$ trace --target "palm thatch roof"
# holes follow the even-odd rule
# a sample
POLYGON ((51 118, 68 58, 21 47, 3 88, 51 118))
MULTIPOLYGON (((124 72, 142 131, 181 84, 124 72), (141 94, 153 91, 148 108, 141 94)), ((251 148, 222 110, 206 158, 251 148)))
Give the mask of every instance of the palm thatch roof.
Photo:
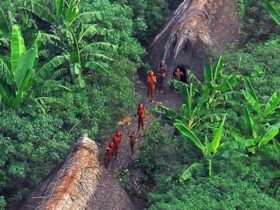
POLYGON ((38 190, 31 195, 27 202, 23 205, 22 209, 27 209, 54 210, 71 209, 75 210, 82 209, 86 209, 89 201, 94 195, 101 175, 101 171, 98 159, 98 149, 95 142, 86 137, 83 137, 75 144, 71 152, 61 167, 46 180, 38 190))
POLYGON ((154 68, 158 68, 159 64, 162 60, 165 60, 168 67, 173 68, 179 65, 190 67, 199 74, 201 72, 204 62, 206 51, 210 50, 214 51, 218 54, 222 52, 226 47, 238 39, 239 35, 239 23, 236 14, 235 0, 184 0, 180 5, 164 28, 155 38, 151 46, 151 62, 154 68))

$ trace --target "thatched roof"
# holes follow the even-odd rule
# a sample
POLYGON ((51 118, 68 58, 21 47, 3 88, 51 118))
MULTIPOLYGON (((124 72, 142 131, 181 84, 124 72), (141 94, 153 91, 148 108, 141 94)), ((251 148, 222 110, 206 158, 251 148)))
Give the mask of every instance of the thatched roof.
POLYGON ((100 179, 101 172, 98 157, 98 150, 97 145, 93 141, 86 137, 83 137, 75 144, 71 152, 63 164, 58 171, 50 176, 37 191, 33 193, 26 203, 22 208, 23 209, 58 210, 67 209, 71 210, 86 209, 89 201, 94 194, 100 179))
POLYGON ((205 52, 210 49, 220 53, 225 49, 227 45, 231 44, 238 38, 239 32, 239 23, 236 15, 235 0, 184 0, 175 12, 162 31, 157 35, 152 44, 151 53, 151 62, 155 68, 157 68, 161 60, 165 60, 169 68, 173 68, 178 65, 185 65, 189 66, 196 71, 200 71, 202 69, 205 52))

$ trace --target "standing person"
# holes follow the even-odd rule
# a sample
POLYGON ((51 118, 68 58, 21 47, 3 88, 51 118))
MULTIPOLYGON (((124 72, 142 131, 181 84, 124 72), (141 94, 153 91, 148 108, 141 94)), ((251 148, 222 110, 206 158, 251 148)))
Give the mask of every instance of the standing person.
POLYGON ((106 149, 104 164, 107 169, 109 165, 112 160, 113 156, 114 143, 112 142, 110 142, 106 148, 106 149))
POLYGON ((145 116, 145 109, 144 104, 139 104, 137 109, 138 123, 138 131, 139 133, 140 129, 144 130, 145 124, 144 126, 145 116))
POLYGON ((134 132, 128 133, 130 147, 131 151, 131 155, 133 155, 135 151, 135 145, 137 141, 137 140, 139 137, 136 132, 137 131, 132 131, 134 132))
POLYGON ((113 152, 113 156, 117 157, 120 145, 122 141, 122 134, 118 129, 113 136, 112 139, 113 145, 114 143, 113 152))
POLYGON ((160 64, 160 67, 158 75, 159 75, 158 78, 159 78, 158 81, 158 86, 161 93, 164 93, 164 82, 167 75, 167 70, 164 59, 160 64))
POLYGON ((173 74, 174 78, 175 79, 179 81, 182 81, 184 74, 179 67, 177 67, 174 72, 173 74))
POLYGON ((147 92, 148 98, 152 103, 154 98, 156 87, 157 79, 155 74, 153 70, 152 70, 148 72, 147 79, 147 85, 148 90, 147 92))

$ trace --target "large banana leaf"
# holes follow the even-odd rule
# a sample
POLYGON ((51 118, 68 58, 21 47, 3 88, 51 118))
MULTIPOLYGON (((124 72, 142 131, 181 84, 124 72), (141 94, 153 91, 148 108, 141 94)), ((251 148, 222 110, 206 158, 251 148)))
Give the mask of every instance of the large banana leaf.
POLYGON ((223 118, 223 119, 220 125, 217 129, 215 129, 211 143, 210 142, 207 146, 207 152, 210 154, 215 154, 217 151, 221 143, 222 137, 223 137, 224 125, 226 118, 226 114, 223 118))
POLYGON ((64 5, 64 0, 54 0, 55 5, 56 15, 58 17, 63 15, 64 5))
POLYGON ((279 128, 276 126, 271 126, 266 132, 265 134, 259 142, 258 146, 260 147, 267 144, 277 136, 279 132, 279 128))
POLYGON ((180 179, 179 179, 181 183, 183 183, 190 179, 193 175, 193 174, 195 171, 200 169, 201 167, 202 169, 202 164, 200 163, 193 163, 193 164, 184 170, 184 171, 180 177, 180 179))
POLYGON ((255 121, 254 121, 248 108, 246 108, 245 113, 245 119, 247 126, 250 130, 251 134, 255 140, 258 137, 256 127, 255 121))
POLYGON ((81 41, 84 37, 88 37, 96 35, 98 33, 97 24, 92 24, 88 26, 84 29, 85 25, 83 23, 82 25, 82 29, 79 35, 78 43, 82 42, 81 41))
POLYGON ((175 128, 178 129, 182 136, 186 138, 184 139, 190 140, 194 145, 200 149, 203 154, 205 154, 205 147, 200 140, 195 134, 195 133, 190 130, 190 129, 186 127, 184 123, 181 121, 176 121, 174 124, 175 128))
POLYGON ((111 72, 109 70, 110 68, 108 64, 101 62, 96 62, 92 61, 87 63, 86 62, 85 67, 90 69, 91 70, 92 70, 97 73, 101 75, 110 75, 111 72))
POLYGON ((263 0, 263 5, 265 9, 270 15, 277 24, 280 25, 280 11, 275 8, 268 0, 263 0))
POLYGON ((172 122, 179 116, 177 115, 178 113, 174 110, 165 106, 161 105, 159 105, 155 107, 152 111, 156 113, 156 114, 160 114, 161 115, 165 118, 171 121, 172 122))
POLYGON ((251 82, 249 78, 245 78, 244 81, 246 91, 249 92, 252 97, 258 102, 259 102, 259 100, 253 87, 251 82))
POLYGON ((85 46, 81 49, 81 53, 84 52, 86 52, 90 54, 95 54, 97 50, 101 50, 116 51, 116 45, 114 45, 108 42, 94 42, 90 44, 85 46))
POLYGON ((4 12, 2 8, 0 8, 0 34, 1 36, 1 32, 7 35, 9 34, 10 30, 10 22, 8 17, 5 12, 4 12))
POLYGON ((66 0, 65 3, 66 5, 64 9, 64 20, 68 26, 72 26, 71 25, 76 19, 79 15, 80 11, 79 5, 80 7, 80 1, 78 0, 70 0, 67 2, 66 0))
POLYGON ((277 108, 279 108, 280 104, 280 92, 274 92, 273 94, 267 103, 265 107, 264 114, 265 118, 266 117, 274 113, 277 108))
POLYGON ((57 68, 61 65, 65 63, 67 60, 68 59, 64 56, 57 56, 53 58, 52 58, 49 62, 45 64, 40 68, 38 72, 41 77, 44 78, 45 78, 57 68))
POLYGON ((14 75, 15 74, 17 73, 15 72, 18 64, 18 62, 22 54, 24 54, 26 50, 25 47, 24 40, 22 36, 21 31, 18 25, 14 25, 12 26, 11 43, 11 56, 10 61, 11 65, 11 69, 14 75))
POLYGON ((36 48, 37 48, 37 45, 35 45, 35 46, 31 48, 19 58, 16 69, 15 74, 15 81, 18 89, 22 89, 22 84, 27 82, 23 80, 32 77, 26 76, 30 73, 34 71, 31 71, 34 67, 35 62, 38 56, 37 52, 38 52, 36 48))
POLYGON ((243 91, 243 95, 247 102, 253 110, 255 110, 258 114, 262 115, 263 114, 261 108, 261 104, 255 99, 253 95, 251 95, 249 91, 245 90, 247 91, 243 91))
POLYGON ((50 24, 55 23, 59 20, 49 7, 44 4, 41 4, 41 2, 33 1, 31 0, 29 4, 28 3, 29 7, 24 7, 19 9, 22 9, 36 17, 50 24))

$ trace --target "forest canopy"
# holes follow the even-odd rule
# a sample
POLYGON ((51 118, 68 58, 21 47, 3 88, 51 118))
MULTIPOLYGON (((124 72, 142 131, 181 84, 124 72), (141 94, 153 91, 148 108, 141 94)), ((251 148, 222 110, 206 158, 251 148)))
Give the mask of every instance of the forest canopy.
MULTIPOLYGON (((182 0, 37 0, 0 0, 0 209, 17 209, 33 190, 64 160, 73 144, 85 132, 100 145, 104 144, 108 135, 116 129, 116 122, 129 113, 134 113, 139 98, 135 91, 135 82, 138 78, 138 73, 143 74, 148 68, 149 46, 156 35, 162 28, 182 0)), ((178 109, 157 104, 150 112, 157 118, 145 132, 140 150, 140 157, 128 171, 140 170, 143 175, 141 181, 141 192, 135 192, 126 185, 128 193, 144 201, 147 208, 152 210, 227 209, 249 209, 278 210, 280 205, 280 120, 280 58, 280 4, 274 1, 237 0, 238 13, 241 26, 240 43, 222 55, 210 55, 204 70, 203 80, 198 80, 191 70, 188 74, 188 82, 170 81, 172 93, 181 95, 182 103, 178 109)), ((121 174, 122 181, 127 178, 121 174)))

